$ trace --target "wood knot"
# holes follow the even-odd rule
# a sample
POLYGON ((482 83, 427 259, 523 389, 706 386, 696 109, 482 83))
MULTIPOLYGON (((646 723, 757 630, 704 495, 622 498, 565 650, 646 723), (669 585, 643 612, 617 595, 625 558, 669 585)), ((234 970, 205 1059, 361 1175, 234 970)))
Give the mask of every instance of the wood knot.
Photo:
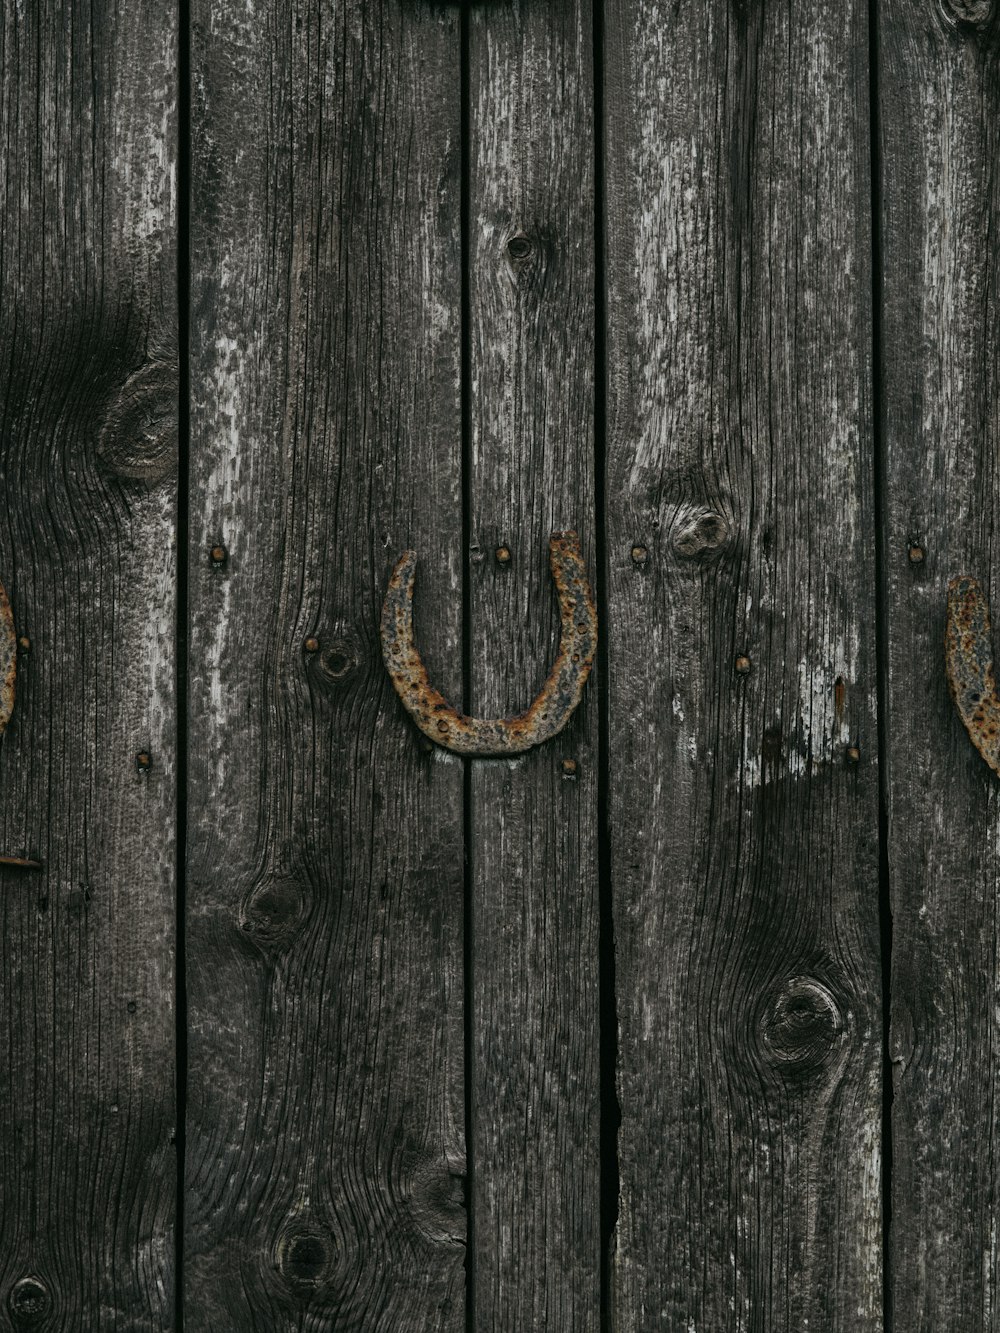
POLYGON ((730 523, 723 514, 711 508, 683 506, 678 510, 672 525, 672 547, 678 558, 685 560, 711 560, 721 554, 729 544, 731 535, 730 523))
POLYGON ((271 874, 253 887, 244 899, 240 916, 241 929, 256 943, 267 951, 275 950, 285 946, 294 937, 309 914, 311 904, 309 892, 301 880, 291 875, 271 874))
POLYGON ((942 20, 946 27, 954 31, 973 33, 981 33, 988 27, 993 7, 993 0, 939 0, 939 7, 942 20))
POLYGON ((151 484, 168 475, 176 465, 179 380, 176 366, 152 361, 130 376, 108 410, 96 444, 97 456, 108 470, 119 477, 151 484))
POLYGON ((800 975, 784 979, 767 999, 759 1023, 759 1032, 762 1049, 768 1062, 789 1074, 805 1074, 822 1068, 828 1061, 844 1032, 844 1021, 834 996, 824 984, 815 978, 800 975))
POLYGON ((429 1157, 416 1151, 403 1154, 402 1171, 405 1191, 409 1199, 409 1212, 420 1233, 428 1240, 437 1243, 449 1241, 465 1243, 467 1232, 466 1176, 463 1171, 452 1169, 447 1160, 429 1157))
POLYGON ((336 1257, 336 1247, 332 1237, 326 1229, 312 1222, 303 1222, 289 1227, 280 1236, 277 1243, 276 1266, 288 1288, 298 1296, 309 1296, 328 1281, 334 1269, 336 1257))
POLYGON ((538 300, 544 285, 551 239, 534 228, 527 230, 509 225, 501 228, 503 251, 503 262, 510 286, 523 297, 538 300))
POLYGON ((29 1327, 39 1322, 49 1313, 52 1303, 47 1289, 38 1277, 28 1276, 21 1279, 13 1285, 8 1301, 8 1306, 12 1319, 18 1326, 29 1327))
POLYGON ((345 684, 358 667, 358 659, 351 645, 345 642, 334 642, 323 649, 319 656, 319 664, 321 672, 325 679, 338 686, 345 684))

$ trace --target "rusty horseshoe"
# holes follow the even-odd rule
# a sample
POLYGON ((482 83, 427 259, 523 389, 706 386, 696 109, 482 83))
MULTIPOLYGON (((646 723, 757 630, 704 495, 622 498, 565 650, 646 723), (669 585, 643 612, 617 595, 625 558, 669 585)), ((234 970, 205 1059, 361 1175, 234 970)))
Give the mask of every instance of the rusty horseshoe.
POLYGON ((1000 700, 997 696, 994 677, 989 602, 978 580, 969 576, 962 576, 949 582, 945 643, 947 677, 950 691, 958 712, 974 746, 994 771, 1000 775, 1000 700))
MULTIPOLYGON (((17 658, 17 642, 12 610, 5 588, 0 583, 0 735, 6 730, 12 716, 15 702, 17 658)), ((26 869, 41 869, 41 863, 33 858, 9 855, 0 855, 0 865, 26 869)))
POLYGON ((574 531, 553 532, 549 542, 550 566, 560 604, 561 632, 558 656, 540 692, 524 713, 508 719, 479 719, 457 712, 431 684, 414 641, 412 601, 417 560, 415 552, 406 550, 396 563, 390 578, 382 610, 381 633, 383 656, 394 687, 417 726, 432 741, 459 754, 499 757, 519 754, 550 739, 562 730, 579 702, 593 664, 597 643, 597 619, 594 599, 583 562, 578 534, 574 531))

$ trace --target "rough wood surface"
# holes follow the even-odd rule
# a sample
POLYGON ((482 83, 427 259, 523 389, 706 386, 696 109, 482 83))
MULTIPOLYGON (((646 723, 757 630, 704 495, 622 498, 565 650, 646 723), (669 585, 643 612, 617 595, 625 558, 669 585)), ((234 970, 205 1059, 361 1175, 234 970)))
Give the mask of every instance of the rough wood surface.
POLYGON ((619 1028, 620 1210, 612 1262, 613 1316, 620 1330, 881 1330, 881 1030, 872 471, 868 38, 864 5, 679 4, 668 10, 646 0, 608 6, 605 74, 609 333, 608 583, 610 615, 610 803, 619 1028))
POLYGON ((1000 187, 997 175, 1000 117, 996 5, 879 0, 879 110, 883 171, 884 358, 887 468, 888 687, 887 702, 889 841, 893 931, 890 1051, 894 1075, 891 1269, 895 1328, 989 1331, 997 1328, 1000 1256, 996 1236, 1000 1159, 997 1154, 998 926, 1000 803, 997 780, 973 747, 948 693, 943 641, 949 580, 965 574, 982 581, 996 617, 1000 594, 996 545, 1000 532, 1000 430, 998 386, 1000 317, 996 239, 1000 225, 1000 187))
POLYGON ((42 871, 0 870, 0 1324, 4 1328, 146 1330, 173 1327, 175 1148, 174 1044, 175 798, 174 625, 177 385, 175 248, 177 31, 170 8, 139 0, 73 5, 64 0, 4 4, 0 16, 0 482, 0 576, 10 595, 21 644, 16 707, 0 751, 0 852, 37 856, 42 871))
POLYGON ((188 903, 189 1107, 185 1279, 186 1328, 194 1330, 424 1330, 463 1328, 465 1247, 462 999, 463 877, 461 764, 427 748, 400 708, 380 656, 379 608, 393 562, 408 547, 418 551, 416 629, 432 677, 450 697, 461 697, 460 130, 458 12, 396 0, 300 3, 194 0, 193 135, 190 804, 188 903))
MULTIPOLYGON (((547 556, 551 531, 577 528, 592 579, 596 549, 593 473, 594 249, 592 36, 589 5, 568 0, 540 6, 525 0, 470 9, 470 130, 471 556, 472 711, 485 716, 518 714, 535 696, 557 653, 559 616, 547 556)), ((474 1160, 474 1327, 483 1330, 596 1330, 599 1317, 599 1085, 597 887, 597 705, 594 678, 565 732, 515 761, 472 761, 471 788, 473 967, 472 1149, 474 1160)))

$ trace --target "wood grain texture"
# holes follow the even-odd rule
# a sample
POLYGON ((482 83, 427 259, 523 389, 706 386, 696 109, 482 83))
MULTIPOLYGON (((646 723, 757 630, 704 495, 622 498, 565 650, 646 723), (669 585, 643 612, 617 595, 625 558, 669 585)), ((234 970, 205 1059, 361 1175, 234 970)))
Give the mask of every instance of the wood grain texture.
MULTIPOLYGON (((548 542, 553 530, 578 529, 592 579, 596 546, 593 472, 594 260, 593 85, 590 6, 570 0, 540 6, 524 0, 469 10, 470 147, 471 553, 472 711, 483 716, 520 713, 536 693, 557 653, 559 616, 549 573, 548 542)), ((473 761, 471 780, 473 971, 474 1326, 480 1330, 596 1330, 599 1319, 599 1083, 597 881, 597 701, 593 678, 565 732, 515 761, 473 761)))
POLYGON ((612 1261, 612 1317, 620 1330, 881 1330, 881 1049, 875 644, 867 13, 863 5, 675 4, 628 0, 607 7, 605 68, 609 345, 608 569, 611 842, 619 1025, 620 1209, 612 1261))
POLYGON ((975 1331, 1000 1328, 1000 1257, 996 1236, 1000 1159, 997 1154, 998 926, 1000 798, 995 777, 972 746, 948 693, 943 645, 948 583, 959 575, 976 577, 1000 607, 1000 434, 998 389, 1000 312, 996 239, 1000 225, 1000 88, 996 5, 880 0, 878 11, 882 197, 887 504, 889 845, 893 924, 891 1050, 894 1074, 891 1274, 896 1328, 975 1331))
POLYGON ((40 0, 4 5, 0 14, 0 469, 0 567, 21 641, 17 702, 0 761, 0 851, 36 856, 42 871, 0 870, 0 1123, 0 1328, 147 1330, 172 1327, 176 1169, 174 1068, 175 776, 174 638, 177 411, 176 271, 177 31, 170 9, 142 0, 96 0, 87 6, 40 0))
POLYGON ((455 698, 461 690, 460 151, 457 13, 401 1, 195 1, 193 59, 191 606, 188 939, 189 1070, 185 1304, 188 1330, 426 1330, 463 1328, 465 1247, 462 1000, 463 874, 461 765, 425 748, 398 704, 379 652, 379 610, 390 569, 405 548, 419 552, 416 627, 433 678, 455 698))

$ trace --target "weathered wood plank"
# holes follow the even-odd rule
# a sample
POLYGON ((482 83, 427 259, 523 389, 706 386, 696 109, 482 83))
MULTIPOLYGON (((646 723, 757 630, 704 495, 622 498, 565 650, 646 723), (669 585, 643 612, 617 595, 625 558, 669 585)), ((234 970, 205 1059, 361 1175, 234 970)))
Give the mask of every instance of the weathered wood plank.
POLYGON ((996 1330, 998 1267, 996 1198, 1000 1175, 997 1151, 997 896, 1000 889, 1000 807, 995 778, 971 745, 948 695, 942 652, 948 579, 966 572, 982 580, 1000 607, 1000 575, 994 555, 1000 524, 999 388, 1000 308, 996 256, 1000 203, 997 169, 1000 110, 996 5, 879 0, 880 139, 883 159, 882 237, 887 504, 886 557, 889 653, 887 699, 889 842, 893 930, 890 1050, 894 1066, 892 1232, 891 1265, 895 1326, 901 1329, 996 1330))
POLYGON ((415 1330, 463 1328, 465 1252, 462 989, 462 769, 425 750, 398 705, 380 658, 379 611, 390 566, 406 547, 419 552, 417 623, 421 647, 440 686, 454 695, 461 690, 460 133, 458 14, 400 0, 282 3, 195 0, 193 214, 189 972, 190 1055, 185 1300, 188 1329, 415 1330))
POLYGON ((174 1125, 175 722, 174 649, 177 404, 176 209, 177 23, 169 8, 138 0, 73 5, 62 0, 4 4, 0 18, 0 470, 4 501, 0 565, 22 641, 17 703, 0 762, 0 852, 32 854, 44 863, 41 872, 0 869, 0 1034, 0 1324, 12 1329, 158 1329, 172 1326, 176 1160, 174 1125))
POLYGON ((660 6, 629 0, 606 8, 606 115, 609 366, 608 552, 611 830, 619 1029, 620 1207, 612 1265, 613 1313, 620 1329, 881 1329, 880 1177, 881 1043, 871 405, 870 234, 867 12, 861 3, 780 8, 757 3, 660 6))
MULTIPOLYGON (((469 10, 470 135, 471 557, 472 709, 481 716, 519 714, 534 697, 556 654, 558 611, 549 570, 548 545, 552 530, 579 529, 588 566, 594 572, 594 174, 592 37, 590 5, 571 0, 541 6, 515 0, 469 10)), ((597 856, 597 702, 593 680, 576 715, 560 737, 514 761, 473 761, 471 784, 473 963, 473 1104, 475 1327, 485 1330, 597 1329, 600 1303, 597 856)))

